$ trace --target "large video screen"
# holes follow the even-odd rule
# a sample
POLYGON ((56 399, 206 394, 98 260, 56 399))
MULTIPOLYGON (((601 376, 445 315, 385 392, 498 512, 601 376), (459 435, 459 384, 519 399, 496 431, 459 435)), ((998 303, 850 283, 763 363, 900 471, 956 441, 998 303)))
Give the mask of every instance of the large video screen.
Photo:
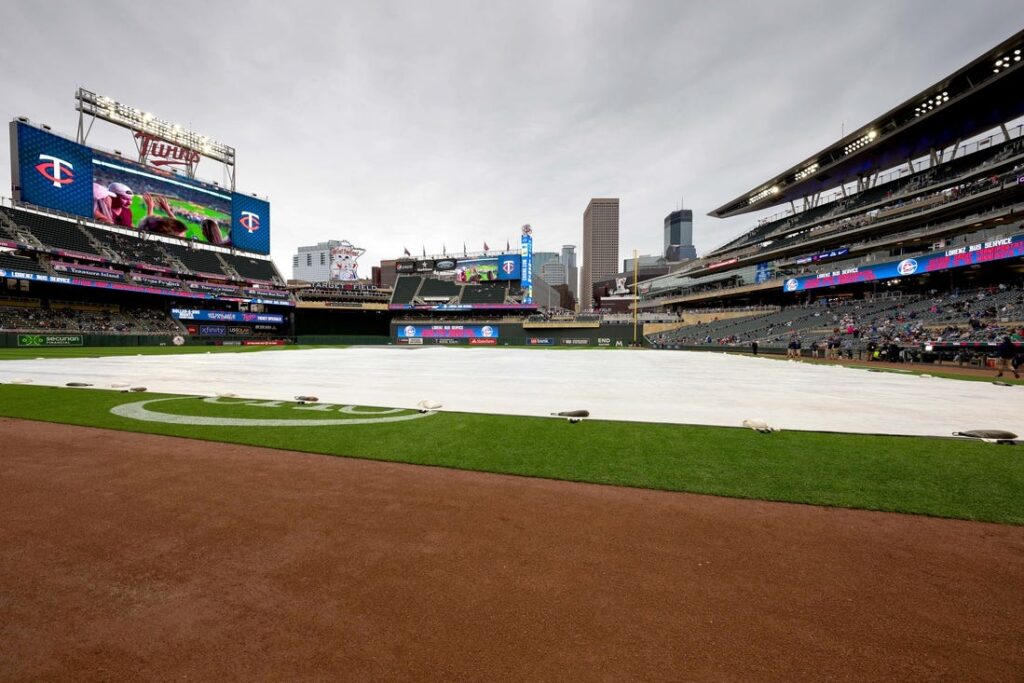
POLYGON ((160 235, 265 254, 270 250, 270 226, 269 203, 252 196, 237 193, 163 169, 154 168, 101 152, 15 120, 11 130, 13 182, 16 200, 84 217, 98 222, 160 235))
POLYGON ((522 260, 519 254, 508 254, 499 256, 470 259, 459 259, 455 268, 455 280, 460 283, 488 282, 502 280, 519 280, 522 275, 522 260))

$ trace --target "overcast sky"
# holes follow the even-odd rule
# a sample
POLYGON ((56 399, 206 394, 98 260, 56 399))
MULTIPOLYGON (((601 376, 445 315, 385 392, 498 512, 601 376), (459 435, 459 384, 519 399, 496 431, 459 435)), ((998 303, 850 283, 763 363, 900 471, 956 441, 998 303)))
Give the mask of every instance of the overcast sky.
MULTIPOLYGON (((238 149, 237 189, 270 197, 272 208, 272 256, 287 279, 297 246, 344 238, 368 250, 359 263, 362 276, 381 259, 401 256, 402 249, 459 252, 516 241, 521 224, 533 224, 537 251, 582 241, 582 213, 590 197, 620 197, 620 257, 661 252, 663 217, 681 203, 695 211, 695 242, 701 254, 754 225, 757 215, 720 221, 704 214, 840 138, 841 130, 860 126, 971 60, 1022 27, 1020 0, 807 2, 588 2, 563 0, 495 2, 196 2, 2 0, 0 115, 8 120, 20 114, 72 135, 78 122, 72 96, 79 85, 182 124, 238 149)), ((98 122, 89 142, 109 149, 134 150, 128 132, 98 122)), ((203 161, 198 175, 219 181, 223 175, 215 162, 203 161)), ((0 164, 0 186, 9 197, 10 174, 7 160, 0 164)))

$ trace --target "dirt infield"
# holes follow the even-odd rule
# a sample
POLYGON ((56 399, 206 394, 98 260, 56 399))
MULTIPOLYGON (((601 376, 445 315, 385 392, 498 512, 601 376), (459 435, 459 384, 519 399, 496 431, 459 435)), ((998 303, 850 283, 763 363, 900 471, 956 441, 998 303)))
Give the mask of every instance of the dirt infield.
POLYGON ((0 418, 0 679, 192 679, 511 680, 876 679, 1019 680, 1024 665, 1024 528, 539 480, 329 457, 0 418))

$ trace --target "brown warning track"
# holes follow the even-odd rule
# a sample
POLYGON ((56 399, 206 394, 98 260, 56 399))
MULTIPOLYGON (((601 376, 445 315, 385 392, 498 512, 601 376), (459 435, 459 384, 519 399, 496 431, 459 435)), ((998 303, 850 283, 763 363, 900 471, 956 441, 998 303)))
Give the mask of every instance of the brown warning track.
POLYGON ((512 680, 875 679, 1020 680, 1024 665, 1024 528, 557 482, 345 459, 0 418, 0 679, 189 679, 512 680))

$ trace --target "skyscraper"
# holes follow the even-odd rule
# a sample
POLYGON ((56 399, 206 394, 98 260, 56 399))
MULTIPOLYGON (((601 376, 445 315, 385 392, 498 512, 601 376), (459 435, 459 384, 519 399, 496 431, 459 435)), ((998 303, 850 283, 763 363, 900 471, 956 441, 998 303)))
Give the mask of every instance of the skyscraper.
POLYGON ((677 261, 696 258, 696 252, 693 243, 693 220, 692 211, 686 208, 671 212, 664 220, 664 246, 663 255, 670 261, 677 261))
POLYGON ((574 298, 578 300, 579 296, 579 275, 576 258, 575 245, 563 245, 561 251, 561 256, 560 260, 566 270, 566 277, 570 292, 574 298))
POLYGON ((583 243, 583 270, 580 285, 579 299, 581 308, 590 308, 593 304, 593 284, 614 277, 618 271, 619 211, 619 198, 595 198, 590 200, 583 217, 584 230, 583 243))

